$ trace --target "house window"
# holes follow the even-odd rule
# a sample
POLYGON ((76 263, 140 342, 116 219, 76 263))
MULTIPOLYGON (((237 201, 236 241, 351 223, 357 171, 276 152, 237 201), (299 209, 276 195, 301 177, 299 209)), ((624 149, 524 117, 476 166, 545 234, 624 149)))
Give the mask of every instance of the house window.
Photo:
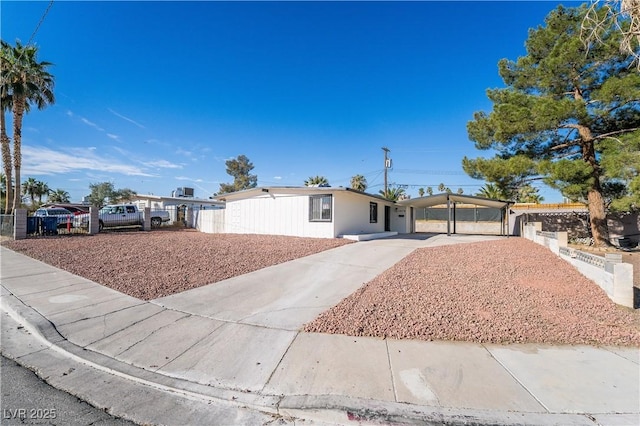
POLYGON ((314 222, 318 221, 323 222, 331 222, 332 218, 332 195, 314 195, 309 197, 309 221, 314 222))
POLYGON ((378 204, 373 202, 370 202, 370 210, 369 208, 370 216, 370 223, 377 223, 378 219, 378 204))

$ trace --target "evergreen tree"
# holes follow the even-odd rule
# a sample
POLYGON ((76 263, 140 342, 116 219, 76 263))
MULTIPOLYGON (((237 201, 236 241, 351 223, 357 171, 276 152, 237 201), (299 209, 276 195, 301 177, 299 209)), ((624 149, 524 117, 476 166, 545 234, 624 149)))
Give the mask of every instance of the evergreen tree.
POLYGON ((245 155, 240 155, 235 159, 230 159, 225 162, 227 175, 228 174, 234 178, 233 183, 227 184, 226 183, 220 184, 219 194, 229 193, 243 190, 253 188, 257 186, 257 176, 250 174, 254 167, 253 165, 245 155))
POLYGON ((90 204, 101 208, 107 203, 130 202, 132 198, 136 195, 136 192, 128 188, 115 189, 113 184, 109 182, 101 182, 103 183, 91 184, 89 186, 91 192, 88 198, 90 204))
POLYGON ((245 155, 239 155, 236 159, 228 160, 224 163, 227 167, 227 174, 233 177, 233 183, 220 183, 220 190, 217 194, 225 194, 232 192, 241 191, 245 189, 255 188, 258 184, 258 176, 250 174, 253 169, 253 165, 245 155))
MULTIPOLYGON (((499 72, 507 88, 488 90, 488 97, 494 104, 492 113, 477 112, 468 126, 469 137, 480 150, 494 149, 499 153, 492 159, 463 159, 463 168, 470 176, 496 183, 500 188, 515 191, 532 180, 542 178, 545 183, 561 191, 563 195, 571 199, 583 199, 588 203, 592 235, 596 245, 610 245, 606 218, 603 184, 611 180, 613 171, 607 169, 612 153, 607 147, 616 140, 622 150, 627 150, 632 142, 640 138, 640 75, 631 65, 632 58, 619 51, 621 32, 612 26, 601 33, 601 42, 585 46, 580 37, 580 27, 587 10, 586 6, 570 9, 560 6, 549 14, 543 26, 530 30, 525 46, 527 54, 516 61, 503 59, 499 63, 499 72)), ((635 165, 627 169, 637 177, 637 155, 635 165)))

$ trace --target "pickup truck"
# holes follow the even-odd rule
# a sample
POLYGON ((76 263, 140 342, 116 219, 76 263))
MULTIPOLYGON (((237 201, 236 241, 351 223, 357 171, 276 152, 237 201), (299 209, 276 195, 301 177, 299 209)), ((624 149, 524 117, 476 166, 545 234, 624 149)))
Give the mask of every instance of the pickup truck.
MULTIPOLYGON (((139 210, 135 204, 113 204, 105 206, 99 210, 99 230, 110 227, 131 226, 142 226, 144 222, 144 212, 139 210)), ((160 227, 162 223, 170 221, 170 217, 168 211, 159 210, 151 211, 151 224, 152 228, 160 227)), ((74 217, 74 226, 88 228, 90 214, 82 214, 74 217)))

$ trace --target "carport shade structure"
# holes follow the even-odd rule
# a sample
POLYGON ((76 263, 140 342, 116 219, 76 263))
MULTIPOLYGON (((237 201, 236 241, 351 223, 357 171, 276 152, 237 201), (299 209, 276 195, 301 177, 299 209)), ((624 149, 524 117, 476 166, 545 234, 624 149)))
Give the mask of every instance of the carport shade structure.
POLYGON ((456 224, 455 211, 457 203, 473 204, 486 207, 499 208, 501 211, 501 231, 500 235, 508 235, 509 226, 507 208, 515 202, 473 196, 447 193, 441 193, 434 195, 423 197, 398 201, 397 204, 405 207, 418 208, 424 208, 447 204, 447 234, 449 237, 452 233, 452 229, 451 225, 453 224, 453 232, 455 235, 456 224))

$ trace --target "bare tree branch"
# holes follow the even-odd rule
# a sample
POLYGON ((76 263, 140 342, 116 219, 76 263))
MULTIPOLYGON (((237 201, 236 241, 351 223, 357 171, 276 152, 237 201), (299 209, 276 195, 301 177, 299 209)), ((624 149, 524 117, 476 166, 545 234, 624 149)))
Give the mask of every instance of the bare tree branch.
POLYGON ((614 135, 628 133, 635 131, 640 130, 640 126, 635 128, 625 129, 611 132, 604 134, 596 136, 592 139, 596 140, 600 139, 609 138, 614 135))
POLYGON ((622 52, 630 55, 633 59, 632 64, 635 64, 640 71, 640 0, 592 0, 589 8, 581 26, 581 38, 587 47, 592 43, 602 43, 602 36, 609 23, 613 22, 615 26, 623 35, 620 46, 622 52), (605 13, 603 18, 597 15, 600 8, 604 9, 605 13), (624 29, 623 22, 629 21, 629 27, 624 29))

